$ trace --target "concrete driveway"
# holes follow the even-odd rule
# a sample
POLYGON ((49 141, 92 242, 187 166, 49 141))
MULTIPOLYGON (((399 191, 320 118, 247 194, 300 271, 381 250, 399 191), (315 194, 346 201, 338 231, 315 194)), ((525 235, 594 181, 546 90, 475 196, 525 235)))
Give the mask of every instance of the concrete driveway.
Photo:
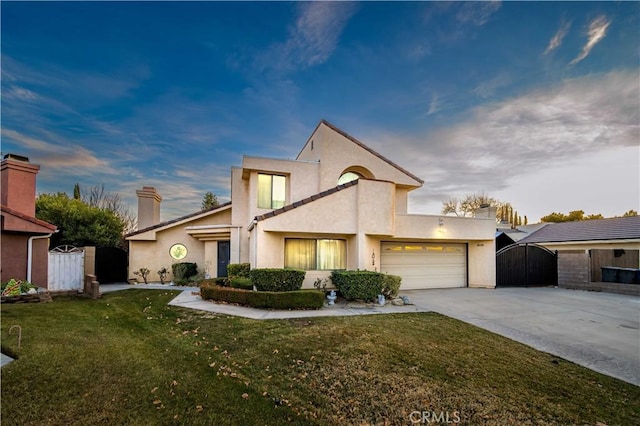
POLYGON ((401 295, 408 295, 417 306, 467 322, 520 342, 545 352, 553 354, 599 372, 640 386, 640 297, 544 287, 535 288, 474 289, 470 288, 401 291, 401 295))

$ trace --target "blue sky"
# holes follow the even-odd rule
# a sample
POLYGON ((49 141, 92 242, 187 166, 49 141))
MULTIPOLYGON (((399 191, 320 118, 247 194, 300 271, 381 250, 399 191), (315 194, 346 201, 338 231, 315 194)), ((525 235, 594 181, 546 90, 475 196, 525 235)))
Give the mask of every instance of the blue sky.
POLYGON ((327 120, 425 180, 425 186, 411 194, 409 208, 412 213, 439 214, 443 199, 480 191, 509 203, 532 222, 553 211, 583 210, 612 217, 640 207, 640 2, 465 2, 358 3, 214 2, 176 3, 75 2, 1 2, 2 116, 2 153, 19 153, 40 165, 38 193, 71 192, 76 181, 85 186, 104 184, 107 190, 118 192, 136 210, 135 189, 151 184, 163 195, 162 220, 197 211, 205 192, 213 191, 222 202, 230 198, 230 166, 240 164, 243 154, 293 159, 321 118, 327 120))

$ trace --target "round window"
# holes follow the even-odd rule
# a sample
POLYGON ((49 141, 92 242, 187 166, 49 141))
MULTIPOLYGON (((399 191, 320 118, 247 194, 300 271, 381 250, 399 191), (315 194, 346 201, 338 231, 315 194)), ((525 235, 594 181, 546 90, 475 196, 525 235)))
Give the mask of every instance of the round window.
POLYGON ((347 172, 343 174, 339 177, 338 183, 339 185, 344 184, 358 179, 362 176, 354 172, 347 172))
POLYGON ((172 258, 176 260, 180 260, 184 259, 187 255, 187 248, 182 244, 177 243, 179 244, 174 244, 170 249, 170 254, 172 258))

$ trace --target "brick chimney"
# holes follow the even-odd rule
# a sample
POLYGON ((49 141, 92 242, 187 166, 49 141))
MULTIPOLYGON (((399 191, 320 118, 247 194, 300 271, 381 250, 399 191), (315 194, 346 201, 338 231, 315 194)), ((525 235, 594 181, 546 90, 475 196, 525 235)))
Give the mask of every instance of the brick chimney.
POLYGON ((0 203, 7 207, 30 217, 35 217, 36 180, 36 176, 40 169, 39 165, 29 163, 29 158, 13 154, 7 154, 1 162, 0 169, 1 188, 0 189, 0 203))
POLYGON ((160 205, 162 198, 157 192, 154 187, 144 186, 141 190, 137 190, 136 192, 138 199, 138 228, 139 230, 156 225, 160 222, 160 205))

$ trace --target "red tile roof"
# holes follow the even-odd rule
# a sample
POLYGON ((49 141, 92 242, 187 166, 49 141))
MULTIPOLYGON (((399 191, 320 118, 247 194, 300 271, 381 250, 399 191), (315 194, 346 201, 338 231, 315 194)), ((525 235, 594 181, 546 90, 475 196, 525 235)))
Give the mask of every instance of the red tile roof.
MULTIPOLYGON (((4 205, 0 205, 0 209, 2 213, 11 215, 17 218, 22 221, 28 222, 42 227, 51 232, 56 231, 57 227, 54 225, 42 220, 24 214, 18 211, 12 209, 4 205)), ((29 230, 24 232, 30 232, 29 230)))

